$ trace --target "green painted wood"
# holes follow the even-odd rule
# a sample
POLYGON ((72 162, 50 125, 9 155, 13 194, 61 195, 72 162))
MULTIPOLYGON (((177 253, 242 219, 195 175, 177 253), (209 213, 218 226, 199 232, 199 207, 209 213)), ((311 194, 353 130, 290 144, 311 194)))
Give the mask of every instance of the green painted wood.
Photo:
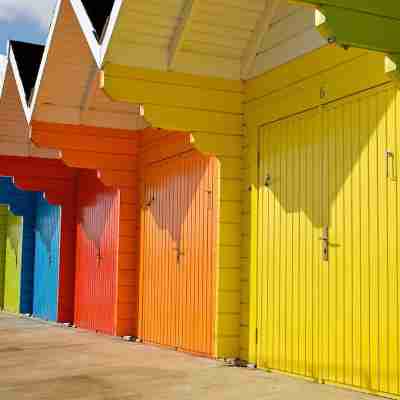
POLYGON ((394 53, 400 53, 400 20, 397 20, 371 14, 362 13, 348 9, 341 8, 330 6, 323 6, 318 10, 324 17, 316 18, 317 22, 317 28, 324 37, 329 38, 334 38, 339 45, 366 49, 389 54, 394 53))
POLYGON ((4 278, 4 309, 9 312, 14 313, 19 313, 20 305, 21 271, 22 269, 22 244, 23 222, 23 217, 14 216, 10 211, 7 219, 6 252, 4 278))
POLYGON ((8 218, 8 206, 0 205, 0 309, 3 309, 4 291, 4 273, 5 265, 6 243, 7 220, 8 218))
POLYGON ((385 70, 392 79, 400 79, 399 67, 400 49, 400 0, 395 0, 294 0, 298 3, 315 6, 317 8, 316 15, 316 24, 317 28, 324 37, 343 47, 352 47, 365 49, 384 53, 388 56, 385 63, 385 70))
POLYGON ((351 0, 300 0, 299 3, 311 4, 317 7, 326 6, 331 6, 348 9, 360 12, 382 16, 391 18, 396 19, 400 19, 400 3, 396 0, 351 0))

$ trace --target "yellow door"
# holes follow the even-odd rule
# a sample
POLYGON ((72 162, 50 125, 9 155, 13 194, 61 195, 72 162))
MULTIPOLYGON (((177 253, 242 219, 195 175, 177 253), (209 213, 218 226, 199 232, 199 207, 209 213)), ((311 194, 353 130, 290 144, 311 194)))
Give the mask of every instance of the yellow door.
POLYGON ((262 368, 274 369, 316 378, 318 372, 318 358, 319 272, 321 268, 320 245, 322 200, 321 182, 322 178, 322 158, 321 147, 322 135, 320 114, 316 109, 298 116, 274 123, 264 128, 262 132, 261 182, 260 223, 259 312, 258 334, 258 365, 262 368))
POLYGON ((262 133, 260 224, 260 241, 258 345, 258 362, 260 367, 274 369, 310 377, 323 381, 349 385, 378 393, 399 394, 400 331, 399 306, 399 255, 398 240, 400 216, 400 192, 398 188, 398 161, 400 154, 400 143, 397 137, 398 93, 392 86, 384 86, 266 126, 262 133))
POLYGON ((380 393, 399 394, 399 305, 398 301, 399 269, 398 229, 400 220, 397 175, 400 142, 397 136, 398 94, 392 86, 387 85, 326 106, 323 110, 323 123, 324 131, 323 146, 325 179, 322 184, 324 196, 324 216, 329 226, 329 262, 321 269, 321 299, 322 305, 321 322, 321 361, 320 376, 322 380, 346 384, 380 393))

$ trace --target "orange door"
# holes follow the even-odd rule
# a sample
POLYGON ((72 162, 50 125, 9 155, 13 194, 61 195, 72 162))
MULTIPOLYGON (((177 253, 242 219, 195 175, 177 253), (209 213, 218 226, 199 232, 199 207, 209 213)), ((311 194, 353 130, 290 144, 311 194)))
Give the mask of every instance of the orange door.
POLYGON ((142 208, 141 285, 140 325, 139 334, 144 341, 173 347, 183 351, 211 356, 213 355, 213 336, 215 317, 215 292, 217 220, 217 160, 202 157, 196 152, 191 152, 184 155, 146 167, 143 187, 142 208))

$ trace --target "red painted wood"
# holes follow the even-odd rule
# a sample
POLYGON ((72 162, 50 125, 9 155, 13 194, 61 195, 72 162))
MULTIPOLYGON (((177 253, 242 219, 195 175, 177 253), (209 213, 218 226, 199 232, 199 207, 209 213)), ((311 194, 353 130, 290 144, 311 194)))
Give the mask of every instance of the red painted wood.
POLYGON ((50 204, 62 206, 61 233, 60 264, 60 276, 58 310, 58 322, 73 322, 74 312, 75 259, 76 229, 76 182, 78 174, 78 170, 67 167, 61 160, 53 160, 37 158, 0 156, 0 176, 14 176, 16 186, 23 190, 38 191, 44 192, 50 204))
POLYGON ((93 330, 112 335, 117 335, 117 313, 118 293, 117 286, 119 231, 120 198, 119 191, 111 188, 105 187, 102 182, 98 179, 95 171, 86 171, 80 173, 78 180, 78 207, 77 230, 77 252, 76 257, 77 263, 75 309, 75 324, 79 327, 93 330))
MULTIPOLYGON (((115 334, 119 336, 137 335, 138 304, 138 236, 138 204, 139 200, 138 173, 139 135, 144 132, 93 127, 94 126, 57 124, 33 121, 31 128, 32 139, 38 146, 48 148, 55 148, 61 151, 64 162, 69 166, 97 171, 97 176, 105 186, 112 187, 119 190, 120 195, 118 267, 117 308, 116 314, 117 326, 115 334)), ((152 135, 152 130, 146 130, 146 134, 152 135)))

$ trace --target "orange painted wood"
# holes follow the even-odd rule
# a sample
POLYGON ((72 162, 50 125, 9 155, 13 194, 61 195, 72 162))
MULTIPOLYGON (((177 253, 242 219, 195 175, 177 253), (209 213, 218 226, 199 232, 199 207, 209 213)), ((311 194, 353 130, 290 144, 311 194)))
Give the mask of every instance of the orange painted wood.
POLYGON ((217 201, 218 188, 216 159, 203 157, 196 151, 187 152, 164 160, 165 152, 159 151, 162 161, 149 164, 143 168, 141 224, 141 243, 139 325, 139 336, 146 342, 155 343, 193 353, 212 356, 214 351, 215 302, 217 231, 217 201))

